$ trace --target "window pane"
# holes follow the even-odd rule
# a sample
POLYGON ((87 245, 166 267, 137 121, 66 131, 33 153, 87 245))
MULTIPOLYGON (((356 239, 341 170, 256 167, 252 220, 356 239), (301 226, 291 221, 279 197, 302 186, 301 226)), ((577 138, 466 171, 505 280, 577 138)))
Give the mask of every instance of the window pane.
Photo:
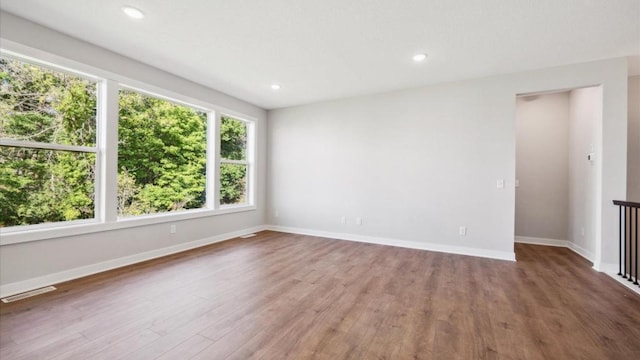
POLYGON ((51 70, 19 61, 0 57, 0 137, 22 140, 71 145, 95 146, 96 132, 96 83, 77 76, 51 70))
POLYGON ((206 167, 206 113, 202 112, 164 100, 122 89, 119 100, 118 191, 118 216, 140 215, 205 207, 206 167))
POLYGON ((21 148, 0 146, 0 227, 46 223, 82 219, 89 219, 94 217, 95 153, 85 153, 21 148))
POLYGON ((247 187, 247 166, 242 164, 234 164, 222 163, 220 170, 220 180, 221 184, 220 195, 220 204, 223 205, 247 203, 246 191, 247 187))
POLYGON ((221 156, 223 159, 236 160, 246 160, 247 128, 247 126, 245 122, 228 117, 223 116, 221 119, 221 127, 220 131, 221 135, 221 156))

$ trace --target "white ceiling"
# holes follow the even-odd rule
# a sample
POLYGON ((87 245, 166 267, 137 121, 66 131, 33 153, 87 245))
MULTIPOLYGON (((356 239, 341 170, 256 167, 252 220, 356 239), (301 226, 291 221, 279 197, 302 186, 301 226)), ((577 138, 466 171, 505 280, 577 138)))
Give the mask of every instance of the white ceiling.
POLYGON ((1 0, 0 5, 3 10, 232 95, 267 109, 419 86, 429 84, 622 56, 640 55, 640 0, 179 0, 92 0, 1 0), (126 18, 119 8, 127 3, 146 12, 145 20, 137 21, 126 18), (428 52, 429 58, 421 64, 412 63, 411 56, 418 52, 428 52), (269 87, 274 81, 282 85, 281 91, 274 91, 269 87))

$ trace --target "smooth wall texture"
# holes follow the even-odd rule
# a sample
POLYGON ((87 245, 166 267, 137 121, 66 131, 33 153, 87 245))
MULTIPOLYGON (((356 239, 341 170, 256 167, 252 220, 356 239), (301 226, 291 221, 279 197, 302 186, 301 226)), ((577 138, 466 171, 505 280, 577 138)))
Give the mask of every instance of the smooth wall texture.
POLYGON ((628 120, 628 173, 627 177, 628 181, 627 196, 627 200, 635 202, 640 202, 640 76, 628 77, 628 120))
POLYGON ((516 127, 516 177, 520 183, 516 189, 515 236, 560 240, 568 240, 569 208, 569 91, 552 94, 522 96, 517 98, 516 127))
POLYGON ((159 224, 16 244, 1 246, 0 251, 0 285, 5 286, 52 274, 68 271, 138 254, 150 252, 224 234, 232 233, 264 225, 265 194, 266 112, 258 107, 143 64, 43 27, 6 13, 0 13, 0 33, 3 42, 10 41, 131 78, 151 85, 224 107, 257 118, 257 192, 256 200, 257 210, 171 222, 177 225, 178 234, 169 234, 169 224, 159 224))
POLYGON ((513 191, 496 188, 496 179, 507 179, 508 187, 513 184, 513 165, 509 163, 510 153, 501 150, 513 147, 513 138, 497 130, 506 125, 513 132, 513 123, 504 124, 496 109, 501 109, 500 99, 484 91, 486 84, 481 81, 473 81, 463 84, 449 84, 394 93, 274 111, 270 113, 270 150, 270 188, 271 224, 283 226, 365 235, 423 243, 433 243, 513 253, 513 227, 507 219, 513 219, 513 206, 500 206, 513 202, 513 191), (459 236, 459 226, 468 227, 467 236, 459 236), (356 217, 362 218, 362 225, 356 224, 356 217), (272 217, 276 210, 280 216, 272 217), (340 222, 344 215, 346 224, 340 222), (482 207, 482 215, 477 212, 482 207))
POLYGON ((596 244, 597 192, 597 162, 602 154, 596 151, 596 145, 598 141, 598 128, 602 121, 602 87, 588 87, 570 91, 570 104, 569 121, 570 125, 569 136, 569 239, 573 244, 573 248, 591 260, 595 251, 596 244), (588 160, 588 156, 593 152, 594 160, 588 160))
POLYGON ((596 152, 603 154, 595 163, 597 178, 596 268, 603 269, 616 262, 617 211, 610 201, 626 194, 627 82, 626 59, 622 58, 420 88, 390 93, 269 111, 268 198, 268 222, 273 225, 339 234, 356 234, 363 237, 381 237, 421 244, 429 243, 513 253, 515 206, 515 129, 516 95, 551 90, 566 89, 603 84, 604 122, 598 126, 596 152), (460 225, 469 228, 466 236, 458 235, 460 225), (497 179, 505 179, 505 189, 497 189, 497 179), (356 225, 356 217, 362 217, 362 225, 356 225), (346 224, 340 222, 344 215, 346 224))

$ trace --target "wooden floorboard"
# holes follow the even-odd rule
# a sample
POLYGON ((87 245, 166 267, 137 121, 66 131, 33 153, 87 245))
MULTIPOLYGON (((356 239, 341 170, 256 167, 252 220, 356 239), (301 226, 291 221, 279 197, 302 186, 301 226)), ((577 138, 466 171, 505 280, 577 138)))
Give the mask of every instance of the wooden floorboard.
POLYGON ((640 297, 607 276, 591 269, 590 263, 567 249, 521 244, 515 246, 518 263, 265 231, 252 238, 232 240, 56 285, 59 290, 13 303, 0 305, 0 359, 412 359, 640 359, 640 297))

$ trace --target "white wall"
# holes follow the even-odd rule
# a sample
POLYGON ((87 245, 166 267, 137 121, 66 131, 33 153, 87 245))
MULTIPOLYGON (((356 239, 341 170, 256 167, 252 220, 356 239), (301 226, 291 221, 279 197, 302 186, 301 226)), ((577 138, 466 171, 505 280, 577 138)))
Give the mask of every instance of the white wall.
POLYGON ((515 132, 516 94, 565 89, 603 84, 604 124, 599 124, 596 151, 603 155, 596 162, 598 188, 595 231, 597 242, 595 267, 602 269, 616 261, 617 211, 610 201, 625 195, 626 189, 626 124, 627 91, 626 60, 622 58, 447 84, 270 111, 268 131, 268 222, 277 226, 367 238, 395 239, 418 247, 429 244, 495 251, 503 255, 513 252, 515 205, 515 132), (459 225, 466 225, 469 230, 466 238, 458 235, 459 225), (506 188, 502 190, 496 188, 496 179, 505 179, 506 188), (362 226, 354 225, 354 217, 363 216, 362 226), (348 224, 340 224, 341 216, 347 216, 348 224))
POLYGON ((572 247, 591 260, 596 249, 596 228, 595 224, 597 204, 597 173, 596 160, 590 162, 587 158, 590 153, 595 153, 595 159, 599 159, 601 152, 596 152, 596 145, 598 141, 598 131, 599 125, 602 121, 602 87, 588 87, 570 91, 570 104, 569 121, 570 125, 569 138, 569 232, 568 240, 573 243, 572 247))
POLYGON ((519 186, 516 190, 515 225, 515 236, 558 240, 568 240, 569 205, 569 91, 551 94, 523 96, 517 98, 516 119, 516 177, 519 181, 519 186))
POLYGON ((627 177, 628 181, 627 200, 629 201, 640 202, 640 76, 628 77, 628 117, 629 121, 628 126, 628 173, 627 177))
POLYGON ((256 210, 180 221, 176 222, 178 231, 176 235, 169 234, 167 224, 152 225, 30 242, 0 246, 0 287, 3 296, 30 286, 38 286, 41 282, 60 280, 54 275, 71 276, 92 269, 100 269, 100 264, 115 264, 120 262, 116 259, 132 259, 143 254, 158 253, 169 247, 177 248, 186 246, 189 242, 236 232, 263 225, 265 217, 266 112, 257 107, 214 90, 210 89, 92 45, 51 30, 6 13, 0 13, 0 33, 3 45, 14 43, 82 63, 180 94, 239 112, 257 119, 257 144, 258 148, 256 210))
POLYGON ((512 254, 512 244, 501 242, 512 230, 502 225, 504 218, 512 218, 512 208, 499 205, 512 197, 512 191, 496 189, 496 179, 509 177, 508 170, 501 165, 509 162, 509 153, 500 150, 512 146, 513 139, 493 130, 503 127, 499 116, 491 116, 491 109, 484 104, 500 101, 489 94, 485 96, 482 82, 470 82, 463 86, 453 84, 275 111, 269 114, 274 123, 270 130, 271 154, 270 171, 271 209, 280 213, 278 218, 271 217, 272 224, 328 231, 352 233, 424 243, 435 243, 500 251, 512 254), (468 236, 458 237, 458 226, 468 226, 468 236), (480 203, 486 205, 483 217, 475 214, 480 203), (355 217, 363 217, 363 226, 354 225, 355 217), (347 216, 348 225, 340 225, 341 216, 347 216), (487 114, 486 121, 477 121, 487 114))

